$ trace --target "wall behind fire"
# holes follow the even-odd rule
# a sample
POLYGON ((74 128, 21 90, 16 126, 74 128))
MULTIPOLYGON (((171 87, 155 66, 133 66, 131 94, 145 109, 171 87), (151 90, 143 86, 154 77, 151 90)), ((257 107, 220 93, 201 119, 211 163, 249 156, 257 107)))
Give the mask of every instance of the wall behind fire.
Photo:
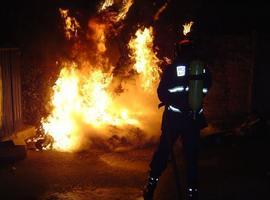
POLYGON ((269 102, 270 102, 269 81, 269 76, 270 72, 269 63, 270 41, 269 33, 268 33, 263 30, 257 37, 257 46, 256 63, 256 67, 254 71, 254 83, 253 104, 253 108, 265 119, 269 120, 270 106, 269 102))
POLYGON ((251 112, 251 102, 253 82, 253 73, 255 58, 255 45, 256 39, 253 34, 248 34, 244 35, 239 35, 208 37, 203 42, 204 51, 207 58, 209 67, 212 73, 213 81, 213 85, 208 96, 206 98, 206 115, 210 120, 227 122, 230 124, 242 119, 247 114, 251 112))
POLYGON ((46 38, 42 44, 34 45, 33 47, 25 48, 24 50, 22 68, 21 66, 22 88, 22 105, 23 119, 24 123, 32 125, 39 126, 40 121, 42 117, 46 117, 48 113, 47 108, 50 98, 52 90, 51 90, 58 76, 60 69, 58 65, 56 64, 57 60, 57 47, 58 43, 46 42, 46 38), (40 49, 36 48, 43 47, 40 49))

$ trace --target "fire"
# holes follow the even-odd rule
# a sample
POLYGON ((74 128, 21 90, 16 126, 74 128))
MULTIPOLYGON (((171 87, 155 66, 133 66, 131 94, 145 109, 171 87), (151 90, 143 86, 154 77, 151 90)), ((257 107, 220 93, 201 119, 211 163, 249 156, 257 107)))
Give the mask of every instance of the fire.
POLYGON ((76 38, 78 35, 78 31, 80 27, 80 25, 76 19, 77 18, 71 17, 69 15, 69 10, 67 9, 61 9, 60 7, 59 11, 61 15, 62 19, 63 18, 65 22, 64 30, 65 28, 65 35, 68 40, 69 40, 74 37, 76 38))
MULTIPOLYGON (((115 134, 127 135, 135 129, 150 134, 158 132, 160 115, 155 108, 159 101, 153 96, 160 73, 159 60, 154 50, 154 40, 153 27, 138 29, 134 37, 132 37, 127 47, 131 52, 129 58, 133 61, 134 65, 125 67, 128 69, 133 68, 137 73, 135 76, 134 73, 129 74, 129 79, 123 79, 123 77, 114 77, 112 72, 115 68, 108 57, 106 43, 110 39, 112 30, 109 23, 119 23, 116 21, 105 21, 106 12, 101 12, 101 18, 96 17, 89 20, 88 25, 89 30, 87 37, 91 46, 90 50, 79 45, 86 44, 81 42, 75 50, 78 56, 71 62, 62 63, 63 67, 56 82, 52 89, 53 91, 50 102, 50 115, 42 119, 42 129, 46 136, 52 136, 54 140, 53 148, 62 151, 74 151, 80 149, 85 141, 94 134, 108 138, 115 134), (120 86, 121 90, 117 90, 120 86)), ((77 20, 68 16, 68 10, 59 10, 66 22, 65 31, 66 38, 71 38, 77 35, 76 26, 71 25, 77 20)), ((134 0, 124 0, 120 2, 122 6, 116 16, 118 20, 123 20, 126 16, 134 0)), ((117 2, 106 0, 102 9, 104 9, 117 2)))
POLYGON ((53 88, 54 93, 52 97, 52 102, 53 110, 50 116, 46 119, 42 119, 42 127, 45 133, 54 137, 55 143, 54 147, 57 149, 71 149, 76 142, 75 140, 70 140, 74 133, 74 129, 76 129, 76 125, 72 119, 72 115, 74 111, 74 106, 79 107, 79 103, 77 98, 79 77, 76 74, 74 66, 71 70, 66 69, 68 68, 63 68, 60 74, 60 76, 53 88), (68 106, 72 105, 72 107, 68 106))
POLYGON ((135 0, 123 0, 122 5, 122 6, 118 15, 116 18, 116 20, 117 22, 121 20, 124 20, 131 6, 133 5, 134 1, 135 0))
POLYGON ((144 89, 147 90, 152 87, 154 82, 155 83, 158 79, 159 81, 160 69, 158 65, 160 61, 157 57, 155 52, 153 52, 153 29, 151 26, 150 28, 138 29, 135 35, 136 37, 131 39, 128 45, 131 51, 131 55, 130 56, 135 63, 134 65, 134 69, 135 69, 137 73, 141 74, 141 82, 144 89))
POLYGON ((106 9, 114 4, 114 0, 105 0, 98 10, 100 12, 106 10, 106 9))
POLYGON ((156 21, 159 20, 160 15, 165 11, 168 5, 168 2, 166 2, 163 6, 159 8, 159 9, 154 16, 154 20, 156 21))
POLYGON ((119 11, 116 16, 114 16, 113 20, 115 23, 120 22, 120 21, 125 19, 127 14, 134 2, 134 0, 122 0, 121 3, 118 2, 120 1, 112 0, 105 0, 101 6, 99 7, 98 12, 104 11, 108 8, 114 5, 115 4, 120 4, 119 11))
POLYGON ((89 22, 88 26, 93 32, 92 39, 94 40, 97 47, 97 49, 99 53, 103 53, 105 52, 107 48, 106 47, 106 30, 107 28, 105 24, 100 23, 96 22, 98 21, 92 20, 90 21, 89 22))
POLYGON ((51 101, 52 105, 52 111, 48 118, 42 120, 42 127, 46 135, 51 135, 54 139, 54 148, 63 151, 71 151, 76 149, 80 146, 81 134, 81 125, 89 126, 96 129, 111 125, 120 127, 121 126, 130 125, 139 126, 139 121, 131 117, 128 109, 116 105, 113 101, 112 95, 108 90, 109 87, 113 78, 111 74, 105 73, 98 69, 84 73, 80 71, 75 63, 67 65, 61 70, 60 75, 53 88, 53 93, 51 101))
POLYGON ((186 36, 191 30, 191 28, 194 23, 192 20, 191 22, 187 23, 186 22, 183 26, 183 34, 186 36))

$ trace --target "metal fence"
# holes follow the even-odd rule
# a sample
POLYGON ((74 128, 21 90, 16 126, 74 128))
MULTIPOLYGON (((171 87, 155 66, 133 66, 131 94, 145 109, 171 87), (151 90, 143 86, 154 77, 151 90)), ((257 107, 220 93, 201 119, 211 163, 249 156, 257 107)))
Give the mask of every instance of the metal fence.
POLYGON ((20 68, 21 54, 19 49, 13 48, 0 48, 0 93, 1 91, 0 98, 0 121, 1 119, 0 126, 0 137, 11 135, 22 126, 21 101, 21 91, 20 68))

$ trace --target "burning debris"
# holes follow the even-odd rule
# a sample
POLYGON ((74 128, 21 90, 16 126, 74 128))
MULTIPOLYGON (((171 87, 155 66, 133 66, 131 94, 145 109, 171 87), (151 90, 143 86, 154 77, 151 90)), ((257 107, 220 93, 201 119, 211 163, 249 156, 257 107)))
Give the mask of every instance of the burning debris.
POLYGON ((51 149, 53 149, 54 139, 51 135, 45 134, 44 134, 43 130, 41 130, 40 128, 36 130, 36 136, 27 138, 25 141, 26 145, 27 143, 27 148, 32 150, 39 151, 51 149))
POLYGON ((81 138, 77 135, 81 125, 89 125, 97 129, 108 124, 115 126, 120 126, 127 124, 137 125, 140 123, 131 117, 127 109, 121 109, 114 105, 111 94, 107 91, 112 79, 112 75, 110 74, 104 73, 100 70, 89 71, 88 73, 83 73, 79 71, 78 67, 74 64, 71 68, 67 66, 62 69, 59 77, 53 89, 54 90, 54 94, 52 98, 53 109, 50 116, 42 121, 42 126, 45 132, 53 136, 55 143, 54 147, 57 149, 74 149, 79 143, 81 138))
POLYGON ((123 66, 125 73, 125 77, 121 74, 114 75, 114 71, 116 67, 111 60, 117 58, 110 56, 107 51, 113 48, 107 44, 118 36, 114 32, 122 31, 114 26, 125 19, 130 8, 134 4, 133 0, 111 1, 105 0, 98 10, 98 15, 88 21, 88 29, 86 37, 79 38, 78 31, 80 26, 78 21, 74 18, 69 16, 68 10, 59 9, 60 13, 65 22, 65 35, 67 39, 76 38, 76 40, 70 41, 76 43, 71 52, 75 53, 74 59, 70 60, 63 58, 61 64, 62 68, 58 77, 52 89, 52 95, 49 104, 49 115, 41 120, 41 126, 42 134, 28 142, 34 142, 37 149, 46 149, 53 148, 60 151, 73 151, 81 149, 92 144, 101 139, 110 149, 116 149, 118 145, 129 149, 133 145, 139 146, 143 141, 152 138, 155 134, 159 132, 160 114, 157 110, 158 98, 153 98, 161 71, 159 67, 160 62, 154 49, 154 32, 153 27, 140 27, 131 38, 126 48, 126 52, 130 52, 129 56, 130 62, 127 66, 123 66), (115 5, 119 7, 113 13, 109 8, 115 5), (81 42, 82 38, 86 38, 88 41, 81 42), (112 18, 107 18, 103 16, 115 16, 112 18))

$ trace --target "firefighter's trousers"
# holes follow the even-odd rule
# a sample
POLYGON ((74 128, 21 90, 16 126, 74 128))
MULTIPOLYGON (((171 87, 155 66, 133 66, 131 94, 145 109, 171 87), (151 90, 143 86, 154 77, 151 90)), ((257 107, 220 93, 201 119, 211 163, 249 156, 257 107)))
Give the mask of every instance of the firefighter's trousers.
POLYGON ((198 159, 198 150, 200 129, 197 123, 189 116, 181 115, 165 111, 163 115, 162 128, 162 132, 160 138, 160 142, 153 156, 152 160, 150 164, 150 176, 153 177, 158 178, 166 168, 169 157, 171 153, 172 148, 177 139, 181 136, 182 140, 183 148, 187 169, 187 174, 186 176, 188 185, 198 185, 198 163, 197 165, 198 159))

